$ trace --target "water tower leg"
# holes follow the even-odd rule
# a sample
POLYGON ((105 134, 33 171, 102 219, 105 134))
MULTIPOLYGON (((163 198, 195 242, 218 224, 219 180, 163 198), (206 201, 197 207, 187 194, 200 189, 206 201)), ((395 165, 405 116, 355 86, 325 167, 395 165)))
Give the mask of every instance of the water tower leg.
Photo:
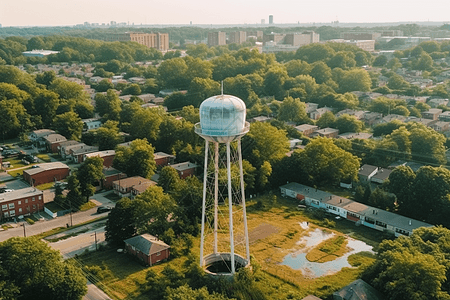
POLYGON ((246 252, 246 257, 249 263, 250 261, 249 243, 248 230, 247 224, 246 209, 245 195, 244 184, 243 170, 242 159, 241 144, 241 140, 239 137, 238 142, 238 154, 239 158, 240 178, 241 195, 242 199, 243 216, 244 228, 245 242, 246 252))
POLYGON ((215 142, 215 151, 214 155, 215 161, 214 160, 215 172, 215 177, 214 198, 214 254, 218 254, 217 244, 218 246, 218 236, 217 238, 218 230, 218 183, 219 163, 219 143, 215 142))
POLYGON ((233 224, 233 211, 232 190, 231 174, 230 153, 230 144, 229 140, 226 144, 227 152, 227 165, 228 185, 228 189, 229 221, 230 243, 231 266, 231 273, 234 274, 235 272, 235 267, 234 246, 233 224))
POLYGON ((206 196, 206 192, 208 165, 209 144, 208 140, 206 140, 205 148, 205 152, 204 173, 203 191, 202 208, 202 213, 201 234, 200 255, 200 267, 204 267, 204 261, 203 257, 205 233, 205 224, 206 196))

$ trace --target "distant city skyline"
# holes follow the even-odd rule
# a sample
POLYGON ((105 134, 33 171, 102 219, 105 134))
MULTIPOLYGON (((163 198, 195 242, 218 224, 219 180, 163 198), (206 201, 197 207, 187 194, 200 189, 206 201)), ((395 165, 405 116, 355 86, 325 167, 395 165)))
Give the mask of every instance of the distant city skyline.
POLYGON ((448 10, 449 4, 448 0, 430 0, 425 3, 415 0, 411 1, 399 0, 381 0, 377 1, 361 0, 343 0, 339 1, 331 0, 298 1, 290 0, 275 1, 261 0, 250 0, 244 1, 230 0, 220 6, 205 0, 182 1, 174 0, 166 2, 161 0, 130 0, 126 2, 122 0, 79 0, 75 1, 61 0, 1 0, 0 5, 0 23, 3 27, 14 26, 72 26, 86 22, 91 23, 107 24, 113 21, 118 23, 156 25, 172 24, 186 25, 192 23, 193 25, 222 24, 260 24, 263 19, 269 24, 269 15, 273 15, 273 24, 314 23, 329 23, 337 21, 344 23, 422 22, 445 22, 450 21, 448 10))

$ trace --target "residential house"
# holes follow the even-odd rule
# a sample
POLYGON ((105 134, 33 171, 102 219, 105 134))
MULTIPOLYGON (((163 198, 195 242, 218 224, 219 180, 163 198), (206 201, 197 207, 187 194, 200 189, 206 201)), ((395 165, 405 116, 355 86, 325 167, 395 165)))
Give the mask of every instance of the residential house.
POLYGON ((336 137, 338 138, 347 139, 369 139, 373 137, 373 134, 371 133, 362 132, 358 133, 349 132, 347 133, 340 134, 336 137))
POLYGON ((373 124, 375 125, 377 124, 388 123, 394 120, 397 120, 403 122, 405 121, 407 117, 400 115, 394 114, 390 114, 378 120, 373 124))
POLYGON ((135 186, 143 185, 147 188, 150 186, 157 184, 154 181, 144 178, 140 176, 133 176, 135 177, 121 178, 120 178, 112 183, 112 186, 115 194, 119 195, 121 197, 128 197, 132 198, 132 191, 135 186))
POLYGON ((32 186, 37 186, 42 184, 47 183, 58 181, 65 179, 66 177, 70 175, 70 168, 65 164, 61 162, 52 162, 46 163, 38 164, 29 169, 23 170, 23 176, 24 180, 28 182, 32 186))
POLYGON ((46 136, 43 139, 45 140, 46 146, 49 152, 56 153, 58 152, 58 147, 61 145, 59 144, 68 140, 63 136, 59 134, 51 134, 46 136))
POLYGON ((362 119, 366 125, 370 127, 372 126, 381 120, 383 116, 382 115, 381 113, 373 112, 366 112, 363 117, 362 119))
POLYGON ((306 205, 316 208, 322 209, 330 213, 344 218, 365 226, 381 231, 390 233, 397 237, 401 235, 410 236, 415 229, 422 227, 432 227, 433 225, 429 224, 390 212, 376 208, 345 198, 341 197, 310 187, 295 183, 290 183, 280 187, 281 192, 283 196, 288 196, 300 200, 304 200, 306 205))
POLYGON ((268 122, 273 119, 273 118, 265 116, 259 116, 252 118, 248 121, 252 123, 253 122, 268 122))
POLYGON ((158 152, 154 153, 154 159, 157 166, 157 167, 162 168, 162 167, 167 166, 174 163, 175 157, 175 156, 161 152, 158 152))
POLYGON ((31 132, 28 136, 31 141, 34 142, 38 141, 39 139, 44 138, 49 135, 51 134, 55 134, 56 133, 54 130, 46 129, 41 129, 39 130, 35 130, 31 132))
POLYGON ((131 190, 131 194, 130 198, 133 199, 138 195, 141 194, 151 186, 157 185, 158 184, 154 181, 150 180, 149 181, 145 181, 139 184, 132 186, 131 190))
POLYGON ((432 99, 431 99, 426 103, 431 106, 429 107, 436 108, 440 105, 447 106, 449 102, 449 99, 439 98, 434 98, 432 99))
POLYGON ((348 285, 344 287, 340 290, 333 293, 333 300, 358 300, 362 299, 375 300, 385 300, 386 298, 378 291, 367 283, 361 279, 357 279, 348 285))
POLYGON ((322 299, 313 295, 309 295, 303 298, 301 299, 304 300, 322 300, 322 299))
POLYGON ((295 129, 296 129, 304 135, 308 137, 312 134, 319 129, 319 127, 315 125, 305 124, 301 124, 303 125, 296 126, 295 129))
POLYGON ((184 163, 180 163, 171 165, 171 167, 175 169, 178 173, 181 179, 184 179, 190 176, 194 176, 195 174, 196 168, 198 167, 195 163, 187 162, 182 162, 184 163))
POLYGON ((325 129, 321 129, 314 132, 311 136, 312 137, 318 136, 330 138, 337 138, 338 134, 339 134, 339 130, 338 129, 330 128, 323 128, 325 129))
POLYGON ((335 115, 337 118, 343 116, 341 115, 347 114, 353 116, 355 116, 357 120, 361 120, 367 112, 359 110, 346 109, 341 111, 340 111, 335 115))
POLYGON ((94 157, 101 157, 103 160, 103 166, 107 168, 111 167, 114 159, 115 157, 115 150, 105 150, 103 151, 98 151, 84 154, 83 159, 83 163, 87 158, 94 157))
POLYGON ((359 169, 358 176, 360 182, 370 182, 371 178, 378 172, 378 167, 371 165, 365 164, 359 169))
POLYGON ((309 102, 304 104, 306 104, 306 106, 305 110, 307 114, 309 114, 317 110, 318 108, 318 104, 316 103, 311 103, 309 102))
POLYGON ((428 127, 429 127, 438 121, 436 120, 421 118, 419 118, 412 116, 408 117, 404 120, 405 124, 407 122, 413 122, 420 123, 428 127))
POLYGON ((92 130, 94 129, 99 129, 97 128, 101 127, 102 123, 101 119, 97 118, 91 118, 89 119, 83 119, 84 126, 83 130, 86 131, 92 130))
POLYGON ((1 220, 8 219, 13 217, 17 217, 24 216, 39 212, 44 210, 44 193, 40 190, 33 187, 29 187, 27 188, 21 189, 6 193, 2 193, 0 199, 1 211, 0 218, 1 220))
POLYGON ((318 120, 321 116, 327 112, 332 112, 332 109, 327 107, 321 107, 323 108, 319 108, 314 111, 310 113, 310 118, 313 120, 318 120))
POLYGON ((126 174, 112 167, 106 168, 105 166, 102 171, 104 176, 104 177, 100 184, 100 188, 108 190, 113 188, 113 182, 118 180, 127 178, 126 174))
POLYGON ((450 111, 444 111, 446 112, 441 112, 443 113, 439 114, 438 119, 441 121, 450 122, 450 111))
POLYGON ((426 119, 436 120, 440 117, 439 116, 443 111, 442 109, 432 108, 431 109, 425 112, 422 112, 422 117, 426 119))
POLYGON ((59 152, 61 156, 63 159, 67 159, 70 154, 77 149, 88 147, 86 144, 78 142, 74 143, 66 143, 70 141, 68 141, 66 142, 60 143, 59 150, 59 152))
POLYGON ((449 131, 450 127, 450 122, 438 121, 433 124, 429 126, 431 128, 438 132, 444 132, 449 131))
POLYGON ((170 246, 165 243, 154 236, 147 234, 142 234, 125 240, 125 251, 130 254, 136 257, 145 265, 151 266, 161 261, 167 260, 170 255, 170 246))
POLYGON ((82 163, 84 158, 84 155, 90 153, 98 151, 99 148, 96 146, 86 146, 80 148, 72 149, 70 151, 69 159, 76 163, 82 163))
MULTIPOLYGON (((64 142, 61 142, 58 147, 58 153, 63 157, 61 153, 64 152, 62 149, 66 149, 64 148, 75 145, 80 144, 80 142, 72 140, 68 140, 64 142)), ((64 157, 65 159, 65 156, 64 157)))
POLYGON ((390 173, 391 175, 392 170, 383 168, 379 168, 376 174, 371 177, 370 180, 370 181, 375 183, 382 184, 388 180, 390 173))

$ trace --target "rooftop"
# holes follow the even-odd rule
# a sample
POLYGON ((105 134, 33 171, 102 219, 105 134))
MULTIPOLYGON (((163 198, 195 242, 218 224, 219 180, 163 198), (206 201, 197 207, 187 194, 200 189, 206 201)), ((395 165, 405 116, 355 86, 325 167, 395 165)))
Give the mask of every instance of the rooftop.
POLYGON ((59 134, 50 134, 43 138, 50 143, 62 142, 68 140, 65 137, 59 134))
POLYGON ((333 195, 330 193, 323 191, 294 182, 292 182, 282 186, 280 187, 285 188, 291 190, 292 190, 304 196, 310 197, 315 199, 320 200, 330 199, 333 195))
POLYGON ((34 165, 37 166, 37 167, 24 170, 23 172, 29 175, 34 175, 45 171, 57 169, 70 169, 67 165, 61 162, 51 162, 49 163, 45 163, 34 165))
POLYGON ((22 198, 39 195, 43 195, 43 191, 40 190, 33 187, 29 187, 23 189, 15 190, 11 192, 5 193, 0 194, 0 203, 22 198))
POLYGON ((99 157, 103 157, 108 156, 115 155, 115 150, 104 150, 106 151, 101 151, 93 152, 85 154, 85 157, 94 157, 98 156, 99 157))
POLYGON ((154 236, 153 236, 149 234, 143 234, 125 240, 124 242, 134 247, 145 254, 150 255, 161 251, 170 248, 170 246, 165 243, 154 236))
POLYGON ((154 182, 150 180, 142 177, 140 176, 133 176, 135 177, 130 177, 119 180, 114 181, 113 184, 123 187, 133 187, 139 185, 144 184, 147 182, 154 182))
POLYGON ((187 170, 189 169, 198 167, 195 163, 187 162, 182 162, 184 163, 180 163, 171 165, 171 167, 175 168, 178 171, 182 171, 187 170))

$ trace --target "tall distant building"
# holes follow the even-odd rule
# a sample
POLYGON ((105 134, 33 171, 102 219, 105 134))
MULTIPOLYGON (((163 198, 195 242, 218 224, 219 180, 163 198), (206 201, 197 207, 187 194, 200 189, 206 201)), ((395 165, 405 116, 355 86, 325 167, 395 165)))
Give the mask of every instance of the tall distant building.
POLYGON ((230 45, 232 43, 241 44, 245 42, 246 41, 247 33, 244 31, 236 31, 238 32, 233 32, 229 33, 229 41, 230 45))
POLYGON ((226 45, 226 33, 224 32, 220 32, 220 31, 218 32, 209 32, 208 35, 208 46, 215 46, 226 45))
POLYGON ((320 35, 316 33, 313 31, 308 31, 298 34, 299 33, 294 33, 286 34, 284 42, 284 44, 288 44, 294 46, 302 46, 313 43, 318 43, 319 41, 320 35))
POLYGON ((269 24, 273 24, 273 15, 269 15, 269 24))
POLYGON ((265 23, 265 19, 261 19, 261 24, 264 25, 265 23))
POLYGON ((107 41, 133 41, 146 46, 150 48, 154 48, 163 51, 167 51, 169 48, 169 37, 168 33, 147 33, 129 32, 124 33, 112 34, 106 35, 103 39, 107 41))

